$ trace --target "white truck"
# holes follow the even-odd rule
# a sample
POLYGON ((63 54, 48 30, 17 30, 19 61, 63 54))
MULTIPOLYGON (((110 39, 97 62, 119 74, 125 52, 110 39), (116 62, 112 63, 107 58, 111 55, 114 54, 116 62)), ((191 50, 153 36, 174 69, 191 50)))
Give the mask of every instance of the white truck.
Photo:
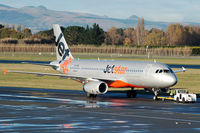
POLYGON ((174 89, 176 90, 171 90, 170 95, 170 97, 158 97, 158 99, 167 100, 172 100, 178 102, 186 103, 190 103, 193 102, 193 103, 197 101, 197 97, 196 94, 188 93, 188 90, 186 89, 174 89))
POLYGON ((174 100, 177 102, 183 102, 181 103, 190 102, 196 102, 197 98, 196 94, 188 93, 188 90, 186 89, 176 89, 174 95, 174 100))

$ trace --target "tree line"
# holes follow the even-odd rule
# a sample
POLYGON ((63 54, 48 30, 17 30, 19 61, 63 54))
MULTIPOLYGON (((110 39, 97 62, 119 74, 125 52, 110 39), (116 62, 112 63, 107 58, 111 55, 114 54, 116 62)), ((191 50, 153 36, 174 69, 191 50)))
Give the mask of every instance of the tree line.
MULTIPOLYGON (((145 22, 143 18, 138 18, 138 22, 135 28, 130 27, 128 28, 121 28, 111 27, 108 31, 104 31, 98 24, 93 24, 90 28, 90 26, 85 27, 79 26, 75 26, 61 27, 64 35, 69 45, 85 44, 88 45, 96 45, 98 46, 103 44, 106 45, 111 45, 138 46, 194 46, 200 46, 200 26, 182 25, 178 23, 174 24, 170 24, 164 31, 160 29, 154 28, 150 30, 145 29, 145 22)), ((54 43, 54 38, 52 29, 44 31, 41 31, 37 33, 33 34, 29 28, 23 28, 19 23, 16 28, 14 25, 10 26, 0 24, 0 39, 5 42, 10 39, 10 41, 14 40, 22 40, 23 43, 28 44, 50 44, 54 43)))
POLYGON ((187 25, 185 26, 178 23, 174 24, 170 24, 166 29, 165 31, 164 31, 160 29, 153 28, 150 30, 145 30, 144 19, 142 18, 137 20, 139 21, 138 22, 136 28, 116 29, 118 28, 113 27, 108 30, 105 34, 105 43, 108 44, 117 45, 124 44, 122 45, 141 46, 200 46, 200 27, 198 26, 193 26, 187 25))

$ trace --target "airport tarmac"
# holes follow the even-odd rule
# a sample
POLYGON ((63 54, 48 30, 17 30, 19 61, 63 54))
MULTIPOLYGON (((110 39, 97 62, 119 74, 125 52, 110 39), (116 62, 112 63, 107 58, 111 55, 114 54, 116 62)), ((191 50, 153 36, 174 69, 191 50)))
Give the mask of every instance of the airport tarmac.
POLYGON ((151 95, 138 95, 138 98, 132 99, 134 98, 128 99, 125 94, 108 92, 107 94, 97 97, 97 99, 89 99, 85 97, 84 92, 80 91, 60 90, 41 89, 29 88, 5 87, 0 87, 0 132, 18 133, 25 132, 41 132, 45 133, 68 132, 107 132, 140 133, 166 133, 170 132, 181 133, 195 133, 200 132, 200 102, 198 98, 197 103, 189 104, 183 104, 170 101, 153 101, 151 95))

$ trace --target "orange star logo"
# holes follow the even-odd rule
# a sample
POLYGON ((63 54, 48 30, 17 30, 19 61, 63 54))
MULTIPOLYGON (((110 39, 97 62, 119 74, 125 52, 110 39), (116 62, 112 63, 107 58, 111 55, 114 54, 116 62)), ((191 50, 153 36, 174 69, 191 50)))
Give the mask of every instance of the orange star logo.
POLYGON ((67 60, 62 64, 59 66, 63 69, 63 73, 66 74, 66 71, 69 72, 68 65, 72 62, 71 55, 68 60, 67 60))

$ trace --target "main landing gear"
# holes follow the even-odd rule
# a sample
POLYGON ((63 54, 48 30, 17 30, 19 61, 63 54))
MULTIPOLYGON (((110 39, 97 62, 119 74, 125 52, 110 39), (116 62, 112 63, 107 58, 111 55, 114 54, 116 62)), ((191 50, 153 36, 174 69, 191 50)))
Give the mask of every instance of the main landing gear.
POLYGON ((87 97, 90 98, 96 98, 98 96, 95 94, 86 93, 87 97))
POLYGON ((87 97, 87 98, 91 98, 95 99, 97 96, 97 94, 91 94, 85 91, 84 87, 83 90, 85 93, 87 97))
POLYGON ((133 89, 135 88, 131 88, 131 90, 128 90, 127 93, 127 97, 130 98, 136 98, 137 92, 133 89))

